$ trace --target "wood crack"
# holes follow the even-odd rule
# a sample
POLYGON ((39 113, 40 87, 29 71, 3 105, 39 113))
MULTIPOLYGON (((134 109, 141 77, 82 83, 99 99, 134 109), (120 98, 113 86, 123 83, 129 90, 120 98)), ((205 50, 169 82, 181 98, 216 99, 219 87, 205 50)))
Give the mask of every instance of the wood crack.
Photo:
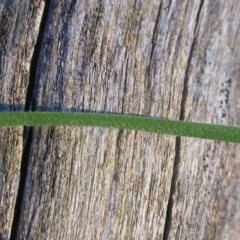
MULTIPOLYGON (((176 190, 177 181, 178 177, 179 167, 181 156, 181 138, 177 136, 176 140, 175 149, 175 156, 172 174, 171 186, 170 191, 169 198, 167 206, 166 216, 164 230, 163 236, 163 240, 168 240, 172 222, 172 214, 174 203, 174 197, 176 190)), ((196 22, 194 30, 194 35, 191 47, 187 64, 183 86, 182 97, 181 103, 179 120, 184 120, 185 116, 185 109, 188 93, 188 86, 190 67, 196 42, 196 36, 198 28, 200 15, 203 6, 204 0, 201 0, 198 11, 196 17, 196 22)))
MULTIPOLYGON (((28 171, 29 157, 31 153, 31 148, 33 136, 33 127, 24 127, 23 142, 23 151, 21 160, 20 177, 19 185, 14 212, 13 220, 11 230, 10 239, 13 240, 18 239, 21 217, 22 210, 24 202, 25 184, 26 184, 27 176, 28 171)), ((30 66, 29 83, 27 90, 25 107, 25 111, 34 111, 34 102, 33 102, 35 82, 37 69, 38 60, 40 56, 41 46, 48 16, 50 4, 51 1, 45 1, 45 4, 40 25, 36 43, 33 53, 30 66)))
POLYGON ((25 111, 33 111, 35 110, 34 95, 34 91, 36 79, 37 67, 40 56, 41 47, 45 30, 47 21, 50 4, 51 1, 45 1, 45 5, 39 29, 39 31, 35 47, 34 48, 33 54, 31 62, 30 67, 29 84, 27 90, 25 107, 25 111))

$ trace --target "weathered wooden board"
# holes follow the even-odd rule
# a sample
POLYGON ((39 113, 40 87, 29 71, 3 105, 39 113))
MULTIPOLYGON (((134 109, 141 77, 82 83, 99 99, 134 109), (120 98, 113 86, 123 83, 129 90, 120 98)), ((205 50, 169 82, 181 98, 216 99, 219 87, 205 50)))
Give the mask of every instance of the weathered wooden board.
MULTIPOLYGON (((16 91, 23 91, 22 102, 2 100, 2 104, 24 105, 28 94, 27 105, 30 110, 73 111, 96 111, 141 114, 174 119, 181 119, 239 125, 239 78, 240 72, 238 42, 240 4, 236 0, 220 1, 135 1, 131 0, 117 1, 71 1, 47 1, 44 15, 45 29, 40 29, 40 37, 32 61, 38 61, 37 68, 30 78, 30 91, 26 94, 26 85, 22 86, 13 82, 16 91)), ((235 239, 239 231, 239 159, 240 147, 237 145, 190 139, 184 139, 139 132, 91 128, 30 128, 24 149, 29 149, 28 164, 22 210, 16 223, 14 237, 22 239, 185 239, 235 239)), ((41 15, 43 7, 39 1, 39 11, 32 15, 25 26, 36 23, 36 13, 41 15)), ((16 196, 10 204, 13 210, 16 196)), ((29 48, 28 62, 33 48, 29 48)), ((15 176, 19 179, 19 166, 15 176)), ((26 82, 30 76, 26 70, 26 82)), ((33 40, 32 44, 36 42, 36 31, 33 40)), ((19 161, 21 158, 21 148, 19 148, 19 161)), ((16 8, 23 5, 16 3, 16 8)), ((6 146, 6 139, 1 146, 6 146)), ((4 92, 0 92, 1 98, 4 92)))
MULTIPOLYGON (((27 88, 29 82, 30 64, 32 58, 33 50, 36 40, 44 4, 40 0, 32 2, 26 0, 18 1, 0 1, 0 111, 8 111, 23 110, 25 105, 27 88)), ((23 136, 23 127, 16 128, 0 129, 0 239, 9 239, 10 235, 13 218, 16 199, 18 192, 22 154, 23 136)))
MULTIPOLYGON (((175 178, 175 184, 176 188, 173 198, 174 200, 172 216, 172 224, 168 239, 238 239, 240 235, 240 149, 239 145, 189 139, 184 139, 181 141, 178 174, 175 178)), ((239 32, 240 28, 240 1, 204 1, 202 6, 196 31, 196 37, 192 44, 192 56, 189 60, 188 78, 184 119, 192 121, 215 123, 221 124, 240 125, 240 51, 239 47, 240 37, 239 32)))
MULTIPOLYGON (((158 136, 153 134, 101 129, 39 128, 34 130, 32 148, 29 164, 28 184, 26 188, 24 207, 19 230, 20 238, 55 238, 68 239, 81 238, 85 239, 120 238, 159 238, 163 236, 166 211, 169 196, 175 151, 175 138, 158 136)), ((156 44, 157 30, 160 26, 160 18, 166 19, 165 10, 156 2, 135 3, 131 1, 108 3, 99 3, 98 1, 69 4, 64 1, 49 5, 49 16, 37 71, 33 104, 34 110, 42 109, 72 111, 81 110, 146 114, 174 118, 179 118, 183 81, 177 81, 177 74, 172 74, 173 79, 166 81, 167 73, 174 63, 166 64, 163 59, 157 59, 156 44)), ((163 55, 174 60, 174 47, 163 55)), ((175 68, 180 74, 187 63, 183 63, 175 68)), ((169 44, 177 44, 177 38, 167 40, 169 44)), ((175 30, 180 32, 182 26, 175 30)))

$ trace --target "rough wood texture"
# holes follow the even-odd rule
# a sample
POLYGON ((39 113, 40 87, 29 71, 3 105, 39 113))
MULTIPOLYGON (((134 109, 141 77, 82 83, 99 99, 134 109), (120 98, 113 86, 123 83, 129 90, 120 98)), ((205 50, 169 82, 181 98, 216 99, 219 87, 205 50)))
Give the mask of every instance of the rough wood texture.
MULTIPOLYGON (((240 75, 238 46, 239 40, 240 4, 237 0, 223 1, 176 1, 135 1, 131 0, 119 1, 60 1, 47 1, 44 15, 45 28, 40 30, 39 37, 34 53, 28 93, 24 87, 11 80, 10 83, 19 91, 23 91, 22 102, 9 102, 4 98, 2 104, 24 104, 27 96, 26 108, 31 110, 88 111, 96 111, 141 114, 167 118, 239 125, 240 93, 239 79, 240 75)), ((236 239, 240 231, 240 192, 238 188, 240 179, 239 145, 192 139, 184 139, 139 132, 106 129, 54 127, 50 128, 37 128, 26 130, 25 145, 26 153, 22 159, 28 163, 22 211, 16 211, 13 236, 19 239, 172 239, 236 239)), ((32 25, 38 18, 27 18, 32 25)), ((19 176, 18 168, 15 177, 19 176)), ((0 92, 1 99, 4 92, 0 92)), ((19 2, 16 7, 22 6, 19 2)))
MULTIPOLYGON (((175 178, 176 184, 176 189, 174 195, 174 200, 172 218, 172 224, 170 232, 169 239, 238 239, 240 234, 240 146, 232 144, 220 143, 209 141, 201 141, 190 139, 182 139, 180 147, 180 153, 178 174, 175 178)), ((186 95, 186 101, 184 111, 184 118, 191 121, 208 122, 235 125, 240 125, 240 91, 240 50, 238 46, 240 40, 239 29, 240 15, 236 12, 240 10, 240 1, 218 1, 217 4, 212 1, 204 1, 202 7, 199 17, 199 23, 196 32, 196 37, 192 44, 192 58, 189 59, 189 68, 187 72, 188 84, 186 95)))
MULTIPOLYGON (((38 1, 30 2, 26 0, 18 1, 7 1, 0 1, 0 111, 7 111, 23 110, 25 105, 27 88, 29 82, 30 64, 35 43, 43 10, 43 1, 38 1)), ((22 154, 23 136, 23 127, 18 128, 0 129, 0 239, 9 239, 10 235, 14 212, 16 197, 17 197, 20 177, 20 171, 22 154)))

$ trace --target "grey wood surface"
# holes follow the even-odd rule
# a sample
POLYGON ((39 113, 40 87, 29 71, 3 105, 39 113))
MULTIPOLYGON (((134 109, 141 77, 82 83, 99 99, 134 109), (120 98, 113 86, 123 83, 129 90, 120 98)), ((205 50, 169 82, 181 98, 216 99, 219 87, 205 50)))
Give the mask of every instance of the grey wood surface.
MULTIPOLYGON (((0 3, 0 61, 1 111, 26 110, 115 112, 126 114, 138 114, 165 118, 236 125, 240 125, 239 111, 240 107, 240 55, 239 44, 240 2, 236 0, 202 1, 160 1, 156 0, 142 1, 125 0, 121 1, 45 1, 7 1, 0 3)), ((236 239, 240 232, 240 170, 240 145, 185 138, 178 138, 141 132, 92 128, 35 127, 31 128, 19 128, 1 129, 1 168, 1 204, 0 229, 2 238, 30 239, 236 239)))
MULTIPOLYGON (((23 110, 26 102, 26 95, 29 81, 30 65, 35 44, 38 32, 44 5, 43 1, 38 0, 33 2, 28 0, 14 1, 0 1, 0 111, 10 111, 23 110)), ((11 128, 0 129, 0 239, 9 239, 13 222, 14 214, 18 192, 20 179, 21 163, 23 152, 23 127, 11 128)))

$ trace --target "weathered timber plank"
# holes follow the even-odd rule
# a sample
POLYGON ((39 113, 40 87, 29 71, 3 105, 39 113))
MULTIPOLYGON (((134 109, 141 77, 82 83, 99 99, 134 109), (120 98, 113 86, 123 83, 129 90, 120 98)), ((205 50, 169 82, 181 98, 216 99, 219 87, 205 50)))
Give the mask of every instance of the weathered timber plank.
MULTIPOLYGON (((178 174, 176 178, 171 230, 169 234, 169 239, 238 239, 240 231, 240 146, 238 145, 221 143, 209 141, 202 141, 190 139, 183 139, 180 148, 180 154, 178 174)), ((196 33, 196 38, 193 43, 192 57, 189 63, 187 91, 186 90, 185 120, 236 125, 240 126, 240 85, 239 81, 240 77, 240 51, 238 46, 240 41, 239 28, 240 17, 239 13, 240 9, 240 2, 232 0, 230 1, 204 1, 199 17, 196 33)))
MULTIPOLYGON (((8 111, 23 110, 25 105, 27 88, 29 80, 30 64, 42 13, 44 4, 43 1, 9 1, 0 1, 0 111, 8 111)), ((22 153, 23 137, 23 128, 10 128, 0 129, 0 239, 9 239, 11 231, 11 226, 13 219, 15 203, 18 191, 22 153)))
MULTIPOLYGON (((34 110, 59 110, 70 111, 81 110, 144 114, 179 119, 184 80, 195 24, 191 19, 195 19, 198 11, 198 2, 189 9, 187 1, 181 3, 173 1, 171 7, 158 1, 120 1, 103 2, 95 1, 82 1, 76 2, 61 1, 51 4, 36 77, 34 97, 32 104, 34 110)), ((101 129, 51 128, 35 128, 33 134, 29 164, 29 173, 19 231, 19 239, 43 238, 58 239, 113 239, 118 238, 141 239, 161 239, 163 235, 175 153, 175 138, 158 136, 153 134, 101 129)))
MULTIPOLYGON (((104 111, 153 115, 175 119, 181 118, 200 121, 239 124, 239 86, 237 80, 239 76, 239 53, 235 50, 240 39, 237 34, 239 30, 238 19, 239 3, 233 1, 209 1, 173 1, 169 3, 155 1, 136 2, 132 1, 111 2, 87 1, 72 2, 68 1, 51 2, 50 11, 36 76, 34 96, 32 103, 33 111, 38 109, 72 111, 79 110, 104 111), (181 106, 182 92, 186 98, 181 106)), ((239 146, 206 141, 183 139, 175 144, 175 139, 151 134, 102 129, 52 128, 36 128, 33 132, 25 196, 18 237, 22 239, 59 239, 100 239, 125 238, 160 239, 167 236, 171 239, 217 239, 236 238, 239 231, 239 192, 237 187, 239 182, 238 161, 239 146), (174 178, 173 204, 166 213, 170 189, 174 157, 177 162, 175 170, 177 174, 174 178), (166 219, 170 229, 164 228, 166 219)))

